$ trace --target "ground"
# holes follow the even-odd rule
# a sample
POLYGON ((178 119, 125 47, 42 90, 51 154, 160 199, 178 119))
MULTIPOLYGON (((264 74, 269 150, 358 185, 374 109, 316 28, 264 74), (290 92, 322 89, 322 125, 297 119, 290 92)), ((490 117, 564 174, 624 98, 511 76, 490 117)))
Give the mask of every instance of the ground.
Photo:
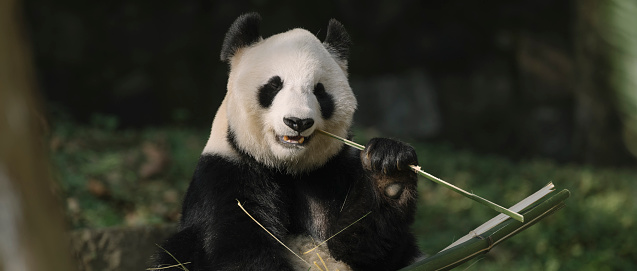
MULTIPOLYGON (((637 258, 637 234, 633 229, 637 221, 637 169, 598 168, 581 165, 559 164, 545 160, 511 161, 504 158, 455 149, 443 143, 411 142, 404 138, 417 149, 422 169, 462 188, 504 206, 512 205, 550 182, 554 183, 558 190, 569 189, 572 194, 564 209, 503 243, 481 258, 471 261, 457 269, 482 270, 630 270, 636 267, 633 259, 637 258)), ((166 127, 133 129, 117 129, 117 120, 104 116, 94 118, 90 125, 78 125, 68 121, 58 121, 52 125, 47 141, 50 147, 52 162, 62 200, 65 204, 69 223, 73 229, 117 226, 159 224, 178 221, 180 202, 210 130, 185 127, 166 127)), ((413 228, 422 250, 432 255, 498 213, 426 179, 419 179, 420 198, 416 222, 413 228)), ((356 141, 364 144, 371 133, 357 131, 356 141)))

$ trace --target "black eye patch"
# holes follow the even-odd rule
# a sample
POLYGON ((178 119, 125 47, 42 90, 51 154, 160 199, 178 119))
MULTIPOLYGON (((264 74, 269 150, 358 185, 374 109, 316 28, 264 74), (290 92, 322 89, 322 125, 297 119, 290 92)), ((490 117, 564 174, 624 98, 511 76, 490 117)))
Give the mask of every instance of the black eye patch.
POLYGON ((282 88, 283 87, 283 83, 282 79, 278 76, 273 76, 275 77, 270 78, 267 83, 260 87, 258 91, 258 99, 259 103, 262 107, 267 108, 271 105, 275 97, 282 88))
POLYGON ((322 83, 318 83, 315 87, 313 92, 317 99, 319 103, 321 112, 323 119, 328 119, 333 115, 335 108, 334 100, 333 99, 331 95, 326 92, 324 87, 322 83))

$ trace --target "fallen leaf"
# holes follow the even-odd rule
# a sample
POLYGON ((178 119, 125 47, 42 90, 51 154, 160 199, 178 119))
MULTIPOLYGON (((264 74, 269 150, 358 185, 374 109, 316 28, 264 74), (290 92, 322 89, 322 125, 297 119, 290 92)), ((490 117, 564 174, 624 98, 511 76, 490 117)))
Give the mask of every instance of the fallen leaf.
POLYGON ((110 196, 110 192, 107 187, 106 187, 102 181, 92 178, 88 180, 87 185, 87 190, 93 195, 99 198, 102 198, 110 196))
POLYGON ((139 170, 139 174, 141 178, 146 179, 155 176, 159 174, 165 169, 169 162, 169 158, 166 150, 155 143, 145 142, 142 147, 142 151, 146 159, 146 161, 141 165, 139 170))

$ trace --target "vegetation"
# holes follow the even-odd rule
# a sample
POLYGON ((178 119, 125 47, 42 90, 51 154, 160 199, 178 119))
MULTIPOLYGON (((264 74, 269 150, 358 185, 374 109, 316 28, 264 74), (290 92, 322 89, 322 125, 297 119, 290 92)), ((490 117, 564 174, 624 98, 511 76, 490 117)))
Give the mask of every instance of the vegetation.
MULTIPOLYGON (((632 270, 637 266, 634 261, 637 257, 637 234, 633 229, 637 221, 637 171, 630 169, 600 168, 578 165, 561 165, 545 160, 534 160, 513 162, 505 158, 457 150, 447 145, 411 142, 418 151, 421 167, 427 172, 503 206, 510 206, 552 181, 556 186, 556 190, 569 189, 572 194, 563 209, 496 247, 483 257, 465 264, 457 269, 482 270, 632 270)), ((89 126, 78 126, 70 122, 57 122, 53 128, 49 139, 52 161, 60 186, 60 192, 66 203, 69 222, 73 228, 152 224, 178 221, 181 199, 186 189, 200 153, 207 139, 209 131, 181 127, 117 130, 117 119, 97 115, 89 126)), ((414 229, 418 237, 420 246, 425 253, 432 255, 498 213, 490 209, 423 178, 420 181, 420 204, 414 229)), ((364 143, 366 139, 357 136, 356 141, 364 143)))
POLYGON ((200 154, 207 139, 208 131, 180 127, 164 128, 146 128, 142 130, 117 130, 117 119, 106 116, 95 116, 90 126, 78 126, 70 122, 57 122, 53 128, 50 140, 52 163, 66 204, 68 217, 72 228, 92 227, 93 228, 120 225, 140 225, 167 222, 176 222, 179 217, 182 196, 186 190, 200 154))
MULTIPOLYGON (((632 270, 635 266, 634 260, 637 256, 637 233, 633 230, 637 217, 637 203, 634 196, 637 191, 637 172, 633 170, 600 168, 571 165, 557 165, 549 161, 535 160, 515 163, 502 158, 454 150, 448 147, 423 144, 417 144, 421 166, 443 179, 505 206, 510 206, 539 189, 551 180, 558 190, 567 188, 573 194, 566 202, 566 207, 530 228, 501 244, 472 266, 470 270, 632 270)), ((497 214, 489 209, 422 179, 419 212, 414 230, 419 236, 420 246, 426 253, 433 254, 497 214)), ((465 267, 474 263, 470 262, 465 267)))

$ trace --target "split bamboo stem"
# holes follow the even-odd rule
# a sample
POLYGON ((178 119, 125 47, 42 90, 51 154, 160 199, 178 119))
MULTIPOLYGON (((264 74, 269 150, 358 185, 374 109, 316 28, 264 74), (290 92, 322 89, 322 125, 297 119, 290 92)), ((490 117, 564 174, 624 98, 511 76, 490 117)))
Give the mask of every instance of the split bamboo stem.
POLYGON ((559 210, 565 205, 565 201, 570 195, 570 191, 564 189, 550 198, 543 201, 523 212, 528 221, 524 222, 509 220, 479 235, 453 247, 444 250, 423 260, 417 262, 400 270, 401 271, 430 271, 449 270, 478 256, 486 253, 498 244, 530 227, 544 218, 559 210))

